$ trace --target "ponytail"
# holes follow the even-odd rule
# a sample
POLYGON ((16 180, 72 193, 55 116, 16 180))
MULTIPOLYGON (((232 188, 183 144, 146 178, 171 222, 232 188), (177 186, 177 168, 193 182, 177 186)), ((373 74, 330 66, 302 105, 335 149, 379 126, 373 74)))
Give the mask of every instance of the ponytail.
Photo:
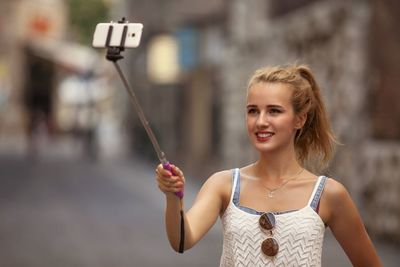
POLYGON ((303 94, 295 91, 302 91, 302 88, 294 89, 292 102, 296 112, 298 113, 308 115, 304 125, 296 134, 295 141, 295 145, 299 160, 304 163, 309 160, 312 152, 315 161, 316 158, 320 168, 325 168, 333 157, 336 140, 330 126, 324 102, 323 101, 320 88, 316 82, 313 74, 307 66, 302 65, 295 67, 295 68, 303 80, 304 79, 309 85, 303 90, 310 92, 309 100, 310 104, 308 105, 301 105, 304 100, 302 100, 303 94))

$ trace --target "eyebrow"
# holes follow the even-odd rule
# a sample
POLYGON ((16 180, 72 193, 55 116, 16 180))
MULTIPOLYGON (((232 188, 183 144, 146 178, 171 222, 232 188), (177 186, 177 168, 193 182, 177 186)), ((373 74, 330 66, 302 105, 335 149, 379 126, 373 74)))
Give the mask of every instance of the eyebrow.
MULTIPOLYGON (((284 107, 280 105, 267 105, 267 108, 277 108, 284 109, 284 107)), ((252 104, 245 106, 248 108, 255 108, 259 106, 252 104)))

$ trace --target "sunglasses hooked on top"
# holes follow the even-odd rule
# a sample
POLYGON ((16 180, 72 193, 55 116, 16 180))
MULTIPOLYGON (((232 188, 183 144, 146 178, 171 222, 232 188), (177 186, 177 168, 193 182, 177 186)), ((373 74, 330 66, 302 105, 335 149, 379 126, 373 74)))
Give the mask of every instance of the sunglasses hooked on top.
MULTIPOLYGON (((261 245, 261 249, 264 254, 271 257, 276 256, 279 250, 279 245, 276 239, 272 237, 269 237, 263 241, 261 245)), ((273 230, 274 229, 276 222, 275 216, 274 214, 270 212, 266 212, 261 215, 259 219, 259 224, 261 228, 270 232, 271 236, 273 235, 272 229, 273 230)))

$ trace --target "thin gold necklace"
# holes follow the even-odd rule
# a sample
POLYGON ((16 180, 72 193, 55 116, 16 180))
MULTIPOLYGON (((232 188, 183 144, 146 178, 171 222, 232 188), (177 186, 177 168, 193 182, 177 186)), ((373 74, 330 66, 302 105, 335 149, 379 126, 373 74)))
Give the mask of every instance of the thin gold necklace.
POLYGON ((268 187, 263 184, 262 184, 268 191, 267 195, 269 199, 274 197, 274 193, 282 188, 289 182, 298 178, 300 174, 304 171, 304 168, 302 168, 298 173, 290 178, 286 179, 281 185, 276 188, 272 189, 268 187))

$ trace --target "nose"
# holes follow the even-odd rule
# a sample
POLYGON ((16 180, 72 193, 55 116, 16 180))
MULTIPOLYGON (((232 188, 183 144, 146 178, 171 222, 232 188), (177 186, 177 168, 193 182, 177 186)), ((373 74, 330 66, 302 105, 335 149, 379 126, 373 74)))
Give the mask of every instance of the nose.
POLYGON ((257 127, 267 127, 269 124, 268 114, 267 114, 263 111, 261 112, 260 112, 258 117, 257 118, 256 123, 257 127))

